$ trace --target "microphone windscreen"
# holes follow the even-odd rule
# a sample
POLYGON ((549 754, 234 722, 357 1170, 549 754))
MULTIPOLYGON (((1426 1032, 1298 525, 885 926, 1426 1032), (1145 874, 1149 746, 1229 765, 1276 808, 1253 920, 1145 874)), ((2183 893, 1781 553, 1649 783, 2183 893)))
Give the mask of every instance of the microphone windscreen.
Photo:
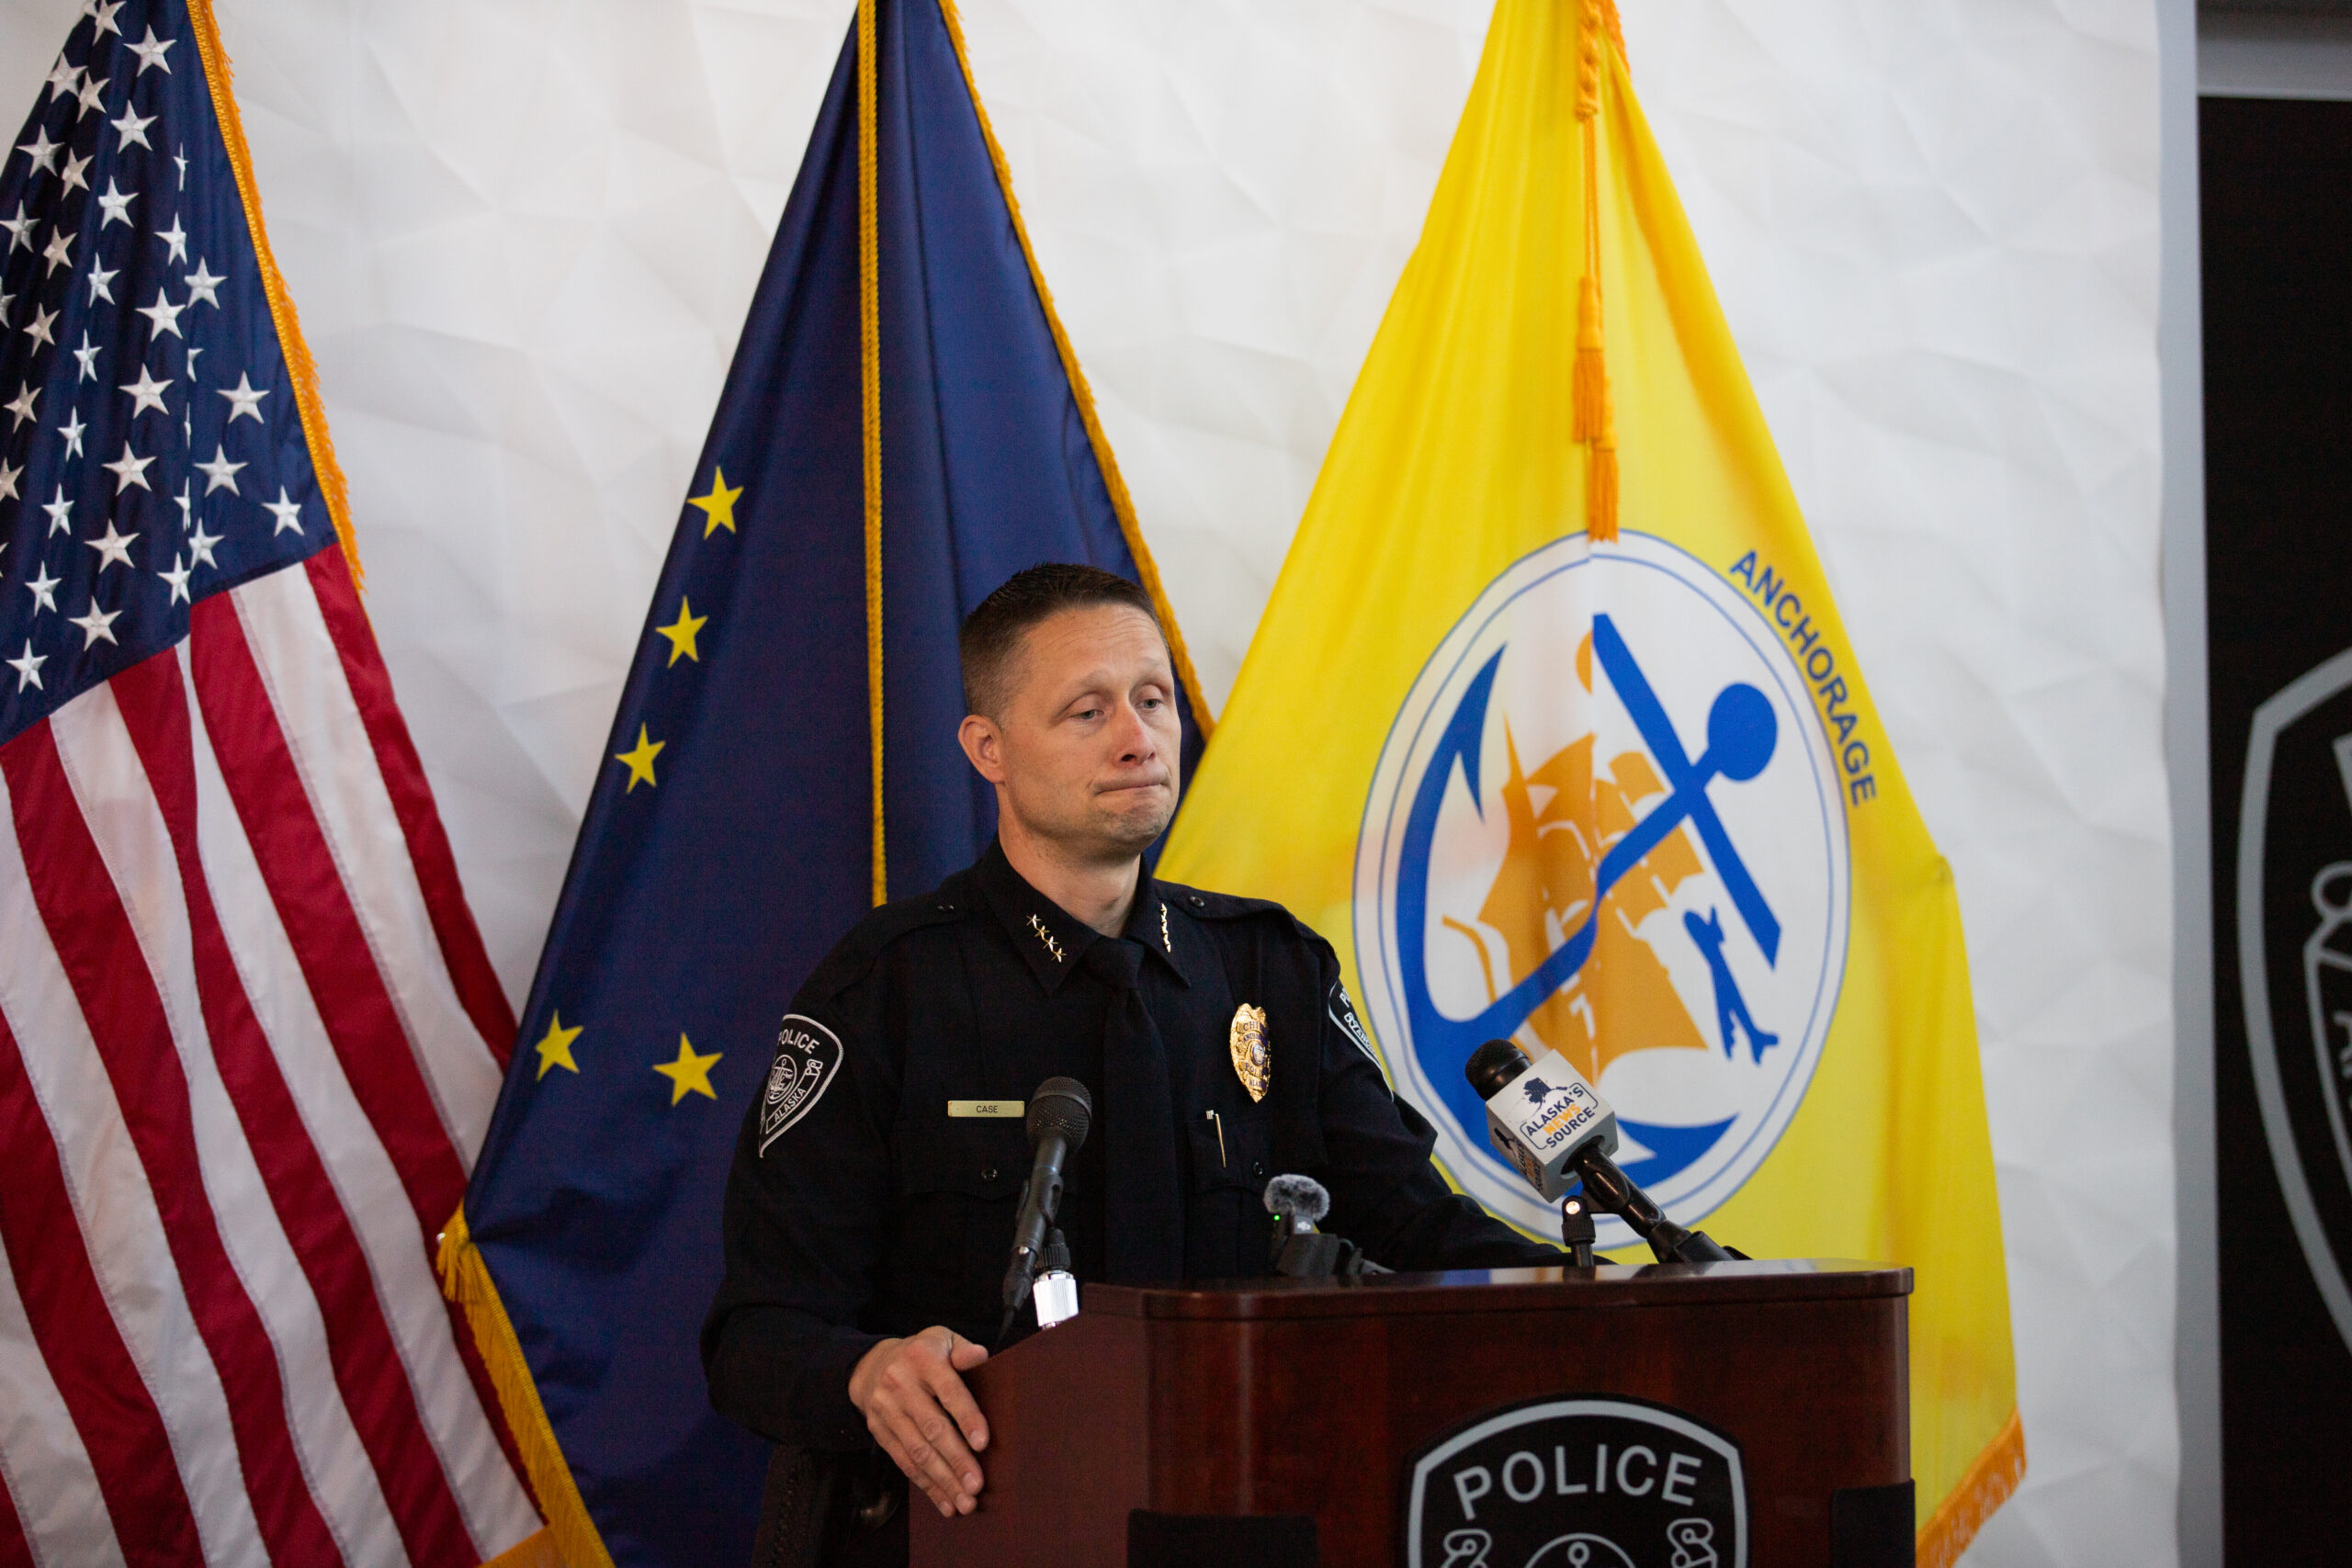
POLYGON ((1472 1054, 1464 1066, 1465 1077, 1482 1100, 1489 1100, 1529 1066, 1531 1060, 1523 1049, 1507 1037, 1487 1041, 1472 1054))
POLYGON ((1072 1078, 1056 1076, 1042 1082, 1028 1101, 1026 1111, 1026 1133, 1033 1148, 1048 1131, 1058 1133, 1073 1154, 1084 1144, 1091 1127, 1091 1096, 1084 1085, 1072 1078))
POLYGON ((1263 1196, 1263 1204, 1270 1213, 1292 1219, 1302 1219, 1310 1224, 1317 1223, 1329 1213, 1330 1201, 1328 1190, 1312 1178, 1295 1174, 1282 1174, 1270 1179, 1263 1196))

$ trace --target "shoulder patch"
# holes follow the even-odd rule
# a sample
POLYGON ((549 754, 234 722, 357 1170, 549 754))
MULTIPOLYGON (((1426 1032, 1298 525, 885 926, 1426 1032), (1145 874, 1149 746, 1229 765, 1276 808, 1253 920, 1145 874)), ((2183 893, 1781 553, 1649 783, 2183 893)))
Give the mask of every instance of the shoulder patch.
POLYGON ((1331 1021, 1351 1040, 1386 1081, 1385 1073, 1341 980, 1334 979, 1327 997, 1327 1012, 1331 1021))
POLYGON ((841 1043, 830 1029, 808 1016, 795 1013, 785 1016, 779 1031, 777 1051, 766 1082, 761 1107, 759 1154, 763 1157, 767 1146, 815 1107, 841 1068, 843 1054, 841 1043))

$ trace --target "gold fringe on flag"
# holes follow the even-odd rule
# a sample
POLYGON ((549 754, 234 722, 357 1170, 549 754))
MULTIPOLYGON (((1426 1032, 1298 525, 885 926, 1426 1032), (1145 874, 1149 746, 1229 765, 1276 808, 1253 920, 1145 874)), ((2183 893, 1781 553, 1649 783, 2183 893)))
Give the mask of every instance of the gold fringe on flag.
POLYGON ((888 901, 885 764, 881 426, 878 280, 878 0, 859 0, 855 13, 858 144, 862 423, 871 807, 871 901, 877 908, 888 901))
POLYGON ((1137 520, 1134 503, 1100 422, 1089 383, 1063 326, 1027 233, 1007 159, 996 137, 971 68, 955 0, 940 0, 941 9, 1008 212, 1105 486, 1115 517, 1136 568, 1138 580, 1154 604, 1179 679, 1204 741, 1211 735, 1215 724, 1187 648, 1137 520))
MULTIPOLYGON (((532 1373, 486 1265, 471 1240, 461 1205, 441 1235, 435 1265, 445 1296, 461 1306, 544 1514, 557 1559, 568 1568, 612 1568, 612 1560, 588 1512, 541 1403, 532 1373)), ((540 1538, 535 1536, 513 1550, 508 1558, 540 1538)))
POLYGON ((2019 1416, 2013 1410, 2002 1429, 1978 1457, 1962 1482, 1943 1499, 1917 1537, 1916 1554, 1918 1568, 1952 1568, 1984 1522, 2019 1487, 2026 1472, 2026 1451, 2019 1416))
POLYGON ((232 64, 222 46, 209 0, 190 0, 189 14, 209 94, 245 216, 271 317, 293 387, 295 402, 313 469, 355 587, 365 592, 365 580, 349 516, 346 481, 334 449, 317 385, 315 363, 303 338, 295 310, 267 239, 249 153, 233 93, 232 64))

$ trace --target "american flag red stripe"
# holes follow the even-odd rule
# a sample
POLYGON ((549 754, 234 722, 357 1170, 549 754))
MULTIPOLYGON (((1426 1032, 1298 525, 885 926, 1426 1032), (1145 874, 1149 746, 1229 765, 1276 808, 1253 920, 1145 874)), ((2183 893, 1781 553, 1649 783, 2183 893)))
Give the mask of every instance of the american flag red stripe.
POLYGON ((29 1544, 24 1533, 6 1488, 0 1485, 0 1568, 33 1568, 29 1544))
POLYGON ((109 1517, 140 1521, 145 1562, 198 1564, 202 1559, 194 1518, 176 1471, 152 1459, 170 1451, 163 1417, 118 1329, 88 1256, 79 1247, 53 1245, 58 1237, 78 1235, 60 1159, 13 1034, 0 1027, 0 1145, 10 1152, 8 1178, 0 1187, 0 1244, 7 1257, 13 1312, 24 1337, 0 1336, 0 1388, 16 1417, 0 1434, 9 1459, 9 1492, 27 1495, 24 1509, 11 1508, 21 1530, 26 1511, 40 1518, 43 1497, 26 1484, 38 1479, 51 1508, 75 1529, 50 1532, 54 1546, 77 1548, 80 1562, 122 1560, 109 1517))
MULTIPOLYGON (((0 750, 0 761, 32 895, 96 1045, 162 1213, 166 1246, 227 1396, 230 1430, 257 1519, 274 1562, 324 1562, 335 1555, 336 1546, 304 1478, 284 1412, 286 1395, 269 1334, 228 1251, 198 1152, 190 1089, 153 967, 173 961, 143 946, 119 893, 130 877, 148 872, 138 826, 119 819, 136 814, 137 805, 119 798, 77 799, 56 743, 56 727, 70 720, 110 719, 111 693, 102 687, 52 718, 35 725, 0 750), (117 817, 106 824, 118 854, 131 860, 122 882, 111 871, 84 811, 117 817)), ((145 932, 175 947, 181 930, 145 932)))
POLYGON ((390 1156, 422 1232, 436 1233, 462 1199, 466 1173, 414 1050, 382 1050, 385 1042, 411 1043, 336 860, 278 719, 232 593, 195 606, 188 645, 197 696, 237 812, 325 1030, 379 1142, 390 1156))
POLYGON ((495 974, 477 926, 468 913, 452 850, 430 793, 422 762, 400 711, 348 569, 343 561, 322 555, 311 557, 303 565, 402 831, 445 962, 464 1009, 491 1048, 503 1075, 517 1029, 514 1013, 495 974))
MULTIPOLYGON (((88 1476, 127 1561, 192 1561, 163 1525, 171 1510, 124 1489, 174 1480, 205 1559, 264 1554, 270 1562, 473 1564, 514 1545, 538 1522, 430 1273, 427 1245, 462 1193, 465 1160, 494 1099, 499 1064, 447 961, 452 930, 480 949, 462 903, 435 916, 398 797, 423 780, 387 781, 350 664, 375 671, 372 696, 390 699, 364 620, 332 621, 313 571, 288 570, 199 604, 187 641, 116 677, 0 748, 13 841, 0 848, 0 903, 43 939, 0 951, 0 1017, 47 1055, 95 1056, 43 1097, 28 1061, 4 1137, 12 1157, 36 1130, 55 1152, 79 1135, 104 1188, 134 1190, 130 1223, 56 1179, 54 1210, 26 1236, 37 1271, 81 1258, 85 1285, 35 1344, 83 1446, 88 1476), (205 1364, 174 1402, 170 1371, 140 1357, 176 1316, 196 1332, 175 1355, 205 1364), (127 1291, 153 1303, 145 1335, 115 1331, 127 1291), (18 1024, 64 1009, 75 1027, 55 1034, 18 1024), (112 1405, 126 1392, 147 1396, 144 1426, 112 1405), (124 1290, 90 1264, 115 1257, 124 1290)), ((17 1497, 62 1474, 57 1455, 23 1454, 0 1419, 0 1472, 17 1497)))
POLYGON ((367 1260, 254 1016, 221 929, 198 850, 196 776, 188 703, 177 660, 165 655, 118 675, 110 688, 162 810, 181 878, 195 943, 198 983, 210 1046, 277 1215, 321 1312, 334 1373, 413 1562, 459 1561, 470 1547, 455 1497, 438 1466, 368 1270, 367 1260))

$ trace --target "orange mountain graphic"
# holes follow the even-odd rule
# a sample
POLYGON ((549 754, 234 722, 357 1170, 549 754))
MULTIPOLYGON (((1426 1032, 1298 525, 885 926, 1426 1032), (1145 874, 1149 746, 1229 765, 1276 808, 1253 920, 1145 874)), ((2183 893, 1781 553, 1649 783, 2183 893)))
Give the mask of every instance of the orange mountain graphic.
MULTIPOLYGON (((1442 923, 1469 939, 1478 950, 1490 1000, 1531 973, 1582 923, 1593 902, 1596 870, 1611 847, 1637 824, 1645 803, 1668 793, 1646 757, 1637 750, 1621 753, 1596 773, 1592 735, 1575 740, 1527 774, 1506 724, 1509 773, 1500 789, 1510 833, 1506 855, 1478 915, 1480 924, 1501 938, 1506 966, 1498 976, 1485 932, 1447 917, 1442 923)), ((1659 959, 1636 931, 1641 920, 1665 907, 1673 889, 1703 868, 1686 825, 1676 829, 1611 887, 1604 900, 1592 953, 1577 974, 1532 1013, 1528 1027, 1596 1084, 1609 1063, 1629 1052, 1657 1048, 1708 1048, 1659 959)), ((1589 637, 1576 661, 1589 687, 1589 637)))

